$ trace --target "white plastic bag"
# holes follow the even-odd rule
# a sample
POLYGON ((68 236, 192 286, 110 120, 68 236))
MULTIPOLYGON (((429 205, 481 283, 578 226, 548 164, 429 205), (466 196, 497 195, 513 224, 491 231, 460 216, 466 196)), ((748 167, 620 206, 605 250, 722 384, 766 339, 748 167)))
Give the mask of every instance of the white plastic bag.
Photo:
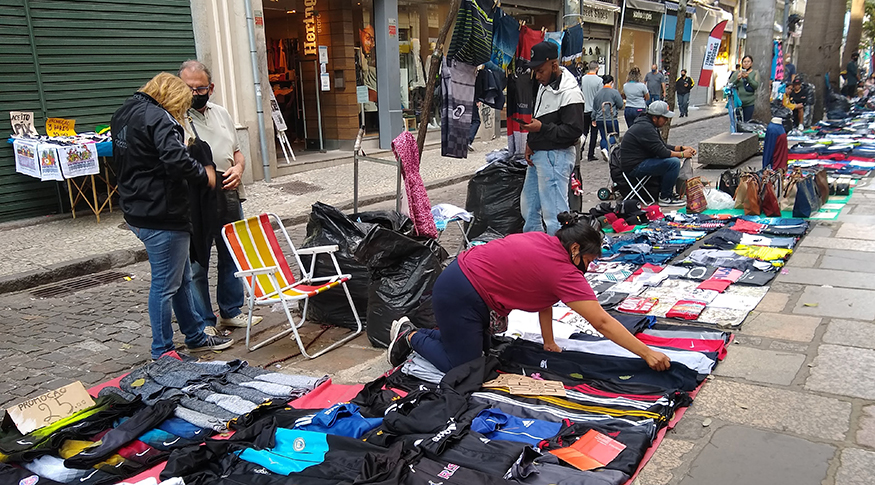
POLYGON ((715 189, 705 189, 705 193, 708 209, 713 210, 720 210, 733 209, 735 205, 734 202, 733 197, 723 191, 715 189))

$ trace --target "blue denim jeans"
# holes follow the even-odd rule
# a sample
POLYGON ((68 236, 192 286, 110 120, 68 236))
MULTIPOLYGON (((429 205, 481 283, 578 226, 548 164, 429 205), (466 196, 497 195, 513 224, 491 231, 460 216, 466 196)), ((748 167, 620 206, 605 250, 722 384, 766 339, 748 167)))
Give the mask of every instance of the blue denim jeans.
POLYGON ((685 93, 683 94, 677 94, 677 100, 680 113, 681 116, 688 116, 689 101, 690 97, 690 93, 685 93))
POLYGON ((662 96, 660 92, 660 94, 649 93, 650 98, 647 102, 647 103, 649 107, 649 104, 655 101, 662 100, 662 96))
POLYGON ((528 167, 521 197, 521 211, 525 221, 523 232, 545 231, 553 236, 560 226, 557 217, 560 212, 569 211, 568 196, 570 177, 575 161, 575 146, 562 149, 535 151, 531 158, 533 165, 528 167))
MULTIPOLYGON (((219 233, 215 239, 215 243, 217 251, 217 277, 216 298, 219 309, 219 313, 222 318, 233 318, 241 313, 240 309, 244 303, 244 288, 241 280, 233 276, 237 269, 224 241, 219 233)), ((217 321, 216 315, 213 313, 208 276, 209 262, 208 260, 206 268, 195 261, 191 263, 192 273, 192 294, 194 299, 195 309, 207 326, 215 326, 217 321)), ((243 219, 242 205, 240 206, 237 219, 243 219)))
POLYGON ((152 335, 151 358, 156 359, 166 352, 174 350, 171 311, 175 314, 180 330, 185 336, 185 344, 190 347, 201 346, 206 339, 203 329, 203 320, 195 313, 191 287, 191 273, 189 257, 190 233, 182 231, 158 230, 128 226, 144 244, 147 252, 151 270, 151 280, 148 307, 152 335))
POLYGON ((742 106, 742 121, 747 122, 749 122, 752 118, 754 111, 755 106, 753 105, 749 105, 751 106, 742 106))
POLYGON ((619 133, 619 125, 618 120, 599 120, 596 122, 600 135, 600 148, 606 149, 615 144, 616 140, 614 135, 610 135, 610 140, 608 140, 608 133, 619 133))
POLYGON ((661 177, 661 184, 659 197, 665 199, 669 199, 672 195, 681 166, 681 160, 675 157, 660 159, 654 158, 646 159, 634 168, 629 174, 631 177, 638 178, 648 175, 657 177, 661 177))
POLYGON ((624 110, 624 117, 628 128, 632 126, 637 118, 646 108, 642 108, 626 107, 624 110))

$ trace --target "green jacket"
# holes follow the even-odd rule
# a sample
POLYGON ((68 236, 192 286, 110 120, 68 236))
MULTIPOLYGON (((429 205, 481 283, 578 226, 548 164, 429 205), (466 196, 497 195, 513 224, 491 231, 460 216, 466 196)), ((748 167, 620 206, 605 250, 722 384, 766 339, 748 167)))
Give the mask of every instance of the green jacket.
POLYGON ((739 77, 739 71, 733 72, 729 79, 728 83, 736 88, 738 95, 743 107, 751 106, 755 104, 756 98, 756 91, 760 84, 759 76, 757 71, 751 69, 747 79, 749 83, 754 90, 754 92, 747 91, 744 86, 744 79, 739 77))

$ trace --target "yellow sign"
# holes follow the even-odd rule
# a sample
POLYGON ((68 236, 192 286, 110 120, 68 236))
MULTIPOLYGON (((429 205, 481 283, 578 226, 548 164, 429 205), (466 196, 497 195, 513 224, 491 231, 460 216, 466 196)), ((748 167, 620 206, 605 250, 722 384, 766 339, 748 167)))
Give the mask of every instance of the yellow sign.
POLYGON ((71 120, 58 118, 48 118, 46 121, 46 131, 49 136, 74 136, 77 134, 74 129, 75 124, 75 120, 71 120))

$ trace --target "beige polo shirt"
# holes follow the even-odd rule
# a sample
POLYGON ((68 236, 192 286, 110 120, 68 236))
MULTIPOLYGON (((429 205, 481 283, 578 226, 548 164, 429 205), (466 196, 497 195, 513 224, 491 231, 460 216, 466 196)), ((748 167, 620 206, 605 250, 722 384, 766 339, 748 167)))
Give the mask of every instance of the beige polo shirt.
MULTIPOLYGON (((208 101, 206 109, 203 114, 193 109, 189 110, 191 121, 200 137, 210 146, 217 172, 225 172, 232 166, 234 159, 234 153, 239 150, 239 145, 235 125, 226 108, 208 101)), ((242 182, 238 187, 238 192, 241 198, 246 198, 242 182)))

